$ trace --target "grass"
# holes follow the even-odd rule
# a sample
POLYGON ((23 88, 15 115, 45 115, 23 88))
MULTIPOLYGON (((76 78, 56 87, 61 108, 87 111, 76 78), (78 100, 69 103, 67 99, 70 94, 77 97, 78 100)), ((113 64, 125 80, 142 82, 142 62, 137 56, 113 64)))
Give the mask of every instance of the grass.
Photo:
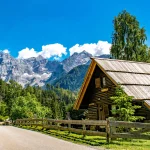
POLYGON ((107 149, 120 150, 150 150, 150 140, 137 140, 133 139, 129 140, 129 139, 127 140, 119 139, 111 141, 109 144, 106 142, 106 138, 105 137, 95 136, 85 136, 73 133, 69 133, 68 131, 50 130, 43 129, 42 127, 38 126, 39 127, 31 126, 21 126, 21 128, 37 131, 59 138, 69 141, 71 141, 75 143, 80 143, 96 147, 102 148, 102 147, 107 149))

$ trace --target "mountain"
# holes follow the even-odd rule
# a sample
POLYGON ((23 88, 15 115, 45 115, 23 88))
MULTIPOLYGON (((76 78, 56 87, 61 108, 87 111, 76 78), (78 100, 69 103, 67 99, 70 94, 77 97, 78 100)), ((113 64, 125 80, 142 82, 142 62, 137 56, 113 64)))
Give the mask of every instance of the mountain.
POLYGON ((0 78, 6 81, 10 81, 8 80, 12 79, 18 82, 26 82, 22 75, 25 73, 30 75, 32 74, 32 70, 30 66, 29 66, 22 60, 18 60, 14 58, 7 53, 0 52, 0 78))
MULTIPOLYGON (((58 81, 64 82, 60 80, 62 79, 63 81, 66 75, 67 77, 67 74, 69 74, 71 70, 78 66, 86 64, 90 61, 90 57, 91 57, 93 56, 85 51, 84 51, 80 53, 77 53, 77 52, 72 55, 64 60, 59 64, 62 64, 58 67, 57 68, 53 73, 51 77, 50 77, 46 83, 50 83, 51 84, 56 85, 56 83, 60 82, 58 81)), ((68 89, 68 86, 70 85, 62 86, 65 84, 60 85, 64 88, 68 89)))
POLYGON ((7 82, 12 79, 13 80, 17 81, 19 83, 23 86, 25 86, 28 84, 32 85, 33 86, 40 85, 38 86, 43 86, 47 80, 51 77, 52 73, 52 72, 56 71, 56 68, 61 65, 59 62, 55 61, 50 61, 46 59, 41 56, 35 57, 37 58, 21 59, 16 59, 11 56, 7 53, 0 52, 0 78, 7 82))
POLYGON ((83 81, 83 80, 88 68, 88 65, 80 65, 74 68, 66 74, 64 75, 53 83, 53 85, 66 89, 68 89, 72 91, 75 91, 79 89, 83 81))
POLYGON ((32 86, 40 86, 42 87, 48 83, 59 86, 63 88, 72 90, 76 90, 80 87, 87 69, 89 64, 90 64, 90 57, 92 57, 93 56, 85 51, 84 51, 80 53, 75 53, 71 56, 61 62, 53 60, 53 61, 48 60, 41 56, 29 58, 27 59, 17 59, 13 57, 8 53, 3 53, 1 50, 0 55, 0 78, 7 82, 10 80, 14 80, 21 84, 23 86, 25 86, 29 84, 32 86))
POLYGON ((65 71, 68 72, 75 67, 81 65, 88 63, 90 59, 91 56, 92 58, 92 55, 85 51, 84 51, 80 53, 75 52, 74 54, 63 61, 62 62, 63 66, 65 71))

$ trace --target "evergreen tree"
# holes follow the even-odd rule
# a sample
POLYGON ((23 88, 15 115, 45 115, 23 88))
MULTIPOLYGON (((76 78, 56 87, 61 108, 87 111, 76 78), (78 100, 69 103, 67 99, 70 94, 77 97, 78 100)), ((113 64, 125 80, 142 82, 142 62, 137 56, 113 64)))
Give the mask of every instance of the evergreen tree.
POLYGON ((123 90, 120 86, 116 88, 115 96, 113 96, 112 95, 111 100, 113 100, 113 103, 116 107, 116 109, 112 110, 112 113, 116 115, 115 116, 116 120, 123 121, 134 121, 142 119, 144 119, 144 117, 140 116, 135 116, 135 112, 137 108, 138 109, 142 107, 141 106, 135 105, 134 106, 132 102, 133 98, 133 97, 126 95, 126 92, 125 94, 123 90))

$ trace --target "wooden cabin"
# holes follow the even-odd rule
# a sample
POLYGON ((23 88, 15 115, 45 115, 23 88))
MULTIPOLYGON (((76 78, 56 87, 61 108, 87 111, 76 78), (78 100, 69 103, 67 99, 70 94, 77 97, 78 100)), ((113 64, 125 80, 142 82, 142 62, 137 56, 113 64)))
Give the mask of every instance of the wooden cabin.
POLYGON ((87 118, 93 120, 103 120, 114 115, 111 112, 112 109, 115 109, 115 107, 110 99, 111 96, 114 96, 115 92, 115 88, 118 84, 122 86, 125 93, 130 96, 133 96, 133 104, 139 105, 142 106, 141 108, 136 111, 136 115, 144 116, 146 120, 150 120, 150 63, 138 62, 122 60, 109 59, 95 58, 91 58, 91 63, 88 70, 81 88, 79 94, 78 98, 74 104, 74 108, 75 110, 82 109, 88 110, 88 113, 87 118))

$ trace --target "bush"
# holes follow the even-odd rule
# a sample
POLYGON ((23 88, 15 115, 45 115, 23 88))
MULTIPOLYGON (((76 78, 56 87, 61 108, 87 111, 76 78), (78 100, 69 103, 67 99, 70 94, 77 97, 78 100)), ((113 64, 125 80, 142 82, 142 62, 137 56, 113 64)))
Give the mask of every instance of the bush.
POLYGON ((1 116, 0 114, 0 122, 2 122, 9 118, 8 116, 1 116))

